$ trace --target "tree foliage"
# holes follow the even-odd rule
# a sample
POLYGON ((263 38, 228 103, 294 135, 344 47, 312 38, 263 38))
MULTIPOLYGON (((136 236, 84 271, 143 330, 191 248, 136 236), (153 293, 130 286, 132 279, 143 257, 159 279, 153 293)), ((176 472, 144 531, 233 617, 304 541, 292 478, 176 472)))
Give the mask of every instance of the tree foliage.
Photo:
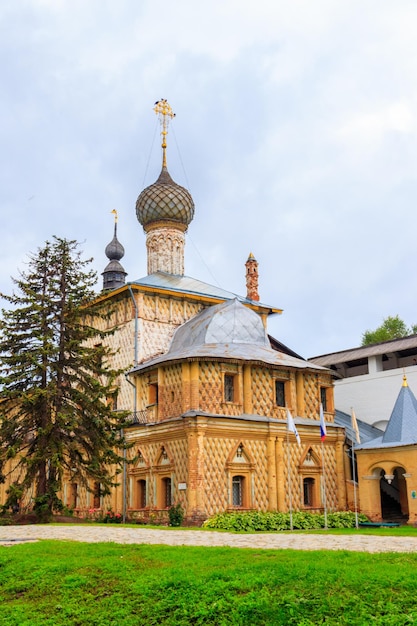
POLYGON ((117 377, 122 373, 110 366, 112 353, 105 341, 109 331, 98 329, 106 313, 92 305, 96 275, 89 267, 91 260, 82 260, 78 242, 55 238, 30 257, 27 270, 14 280, 16 289, 12 296, 1 295, 9 304, 8 310, 3 308, 0 323, 0 479, 4 482, 12 468, 10 498, 31 493, 35 510, 47 516, 63 505, 58 495, 64 479, 88 486, 90 480, 99 483, 102 493, 108 493, 123 459, 119 452, 124 443, 121 431, 125 415, 114 412, 109 399, 115 394, 117 377))
POLYGON ((389 316, 384 319, 382 324, 376 329, 374 331, 368 330, 363 333, 362 340, 362 346, 369 345, 400 338, 417 333, 417 325, 413 325, 409 328, 401 318, 397 315, 395 316, 389 316))

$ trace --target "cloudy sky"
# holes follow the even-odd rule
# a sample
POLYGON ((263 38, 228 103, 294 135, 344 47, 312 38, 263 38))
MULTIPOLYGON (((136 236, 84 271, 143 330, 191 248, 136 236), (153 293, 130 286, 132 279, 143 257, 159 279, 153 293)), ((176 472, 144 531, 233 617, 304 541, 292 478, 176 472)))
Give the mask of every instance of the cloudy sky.
POLYGON ((166 97, 176 114, 168 138, 168 168, 174 180, 190 189, 197 207, 186 245, 186 274, 245 296, 245 262, 250 251, 259 260, 261 300, 285 311, 270 322, 269 332, 305 357, 359 346, 363 331, 379 326, 385 316, 399 314, 408 325, 416 323, 417 272, 414 257, 417 226, 417 4, 412 0, 257 0, 213 0, 205 4, 190 0, 3 0, 0 6, 1 95, 0 100, 0 204, 3 224, 0 291, 11 293, 11 277, 24 267, 26 257, 54 235, 79 240, 100 274, 107 262, 103 249, 112 237, 114 207, 119 212, 119 238, 127 252, 122 262, 131 281, 146 275, 145 237, 135 215, 136 197, 159 176, 161 153, 158 121, 152 109, 155 100, 166 97))

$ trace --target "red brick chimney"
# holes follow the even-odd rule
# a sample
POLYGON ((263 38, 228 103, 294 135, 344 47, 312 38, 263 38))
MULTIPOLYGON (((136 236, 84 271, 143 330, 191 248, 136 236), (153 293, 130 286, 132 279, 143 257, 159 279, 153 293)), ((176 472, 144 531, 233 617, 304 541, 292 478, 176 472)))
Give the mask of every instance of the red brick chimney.
POLYGON ((250 253, 245 265, 246 269, 246 275, 247 299, 255 301, 259 301, 258 286, 258 263, 252 253, 250 253))

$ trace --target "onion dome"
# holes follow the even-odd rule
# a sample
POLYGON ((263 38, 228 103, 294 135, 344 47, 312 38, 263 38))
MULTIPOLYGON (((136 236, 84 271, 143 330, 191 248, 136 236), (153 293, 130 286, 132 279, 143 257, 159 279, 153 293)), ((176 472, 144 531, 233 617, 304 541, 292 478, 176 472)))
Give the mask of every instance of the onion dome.
POLYGON ((194 202, 188 190, 174 182, 164 163, 159 177, 156 182, 144 189, 140 194, 136 203, 136 212, 138 220, 145 230, 151 223, 162 221, 168 221, 177 223, 182 225, 186 228, 192 220, 194 215, 194 202))
POLYGON ((109 262, 102 274, 103 278, 103 290, 110 290, 119 288, 125 284, 125 278, 127 274, 120 263, 120 259, 122 259, 125 253, 124 248, 117 238, 117 213, 114 209, 112 212, 115 216, 114 235, 112 241, 105 247, 105 253, 109 261, 109 262))

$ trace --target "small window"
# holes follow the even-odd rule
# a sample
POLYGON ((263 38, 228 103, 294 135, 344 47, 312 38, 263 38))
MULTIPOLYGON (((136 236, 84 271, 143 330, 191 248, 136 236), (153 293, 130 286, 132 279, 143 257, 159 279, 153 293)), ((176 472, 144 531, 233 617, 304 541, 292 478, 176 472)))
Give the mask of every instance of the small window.
POLYGON ((100 487, 100 483, 96 482, 94 483, 93 498, 93 508, 97 509, 100 508, 100 498, 101 494, 100 487))
POLYGON ((107 404, 113 411, 117 411, 117 394, 115 393, 110 394, 112 395, 107 396, 107 404))
POLYGON ((156 383, 151 383, 153 384, 149 384, 149 405, 157 405, 158 403, 158 384, 156 383))
POLYGON ((142 479, 137 481, 137 505, 139 509, 147 507, 146 506, 146 480, 142 479))
POLYGON ((303 498, 304 506, 313 506, 314 500, 314 482, 315 482, 313 478, 305 478, 303 481, 303 498))
POLYGON ((224 398, 225 402, 233 402, 234 400, 234 375, 229 374, 225 374, 224 377, 224 398))
POLYGON ((243 506, 243 498, 244 476, 234 476, 232 479, 232 502, 233 506, 243 506))
POLYGON ((78 502, 78 484, 76 483, 72 483, 71 486, 70 500, 69 504, 70 508, 77 508, 78 502))
POLYGON ((285 397, 285 381, 275 380, 275 397, 276 405, 281 407, 285 407, 286 406, 285 397))
POLYGON ((163 478, 162 483, 163 492, 164 504, 165 507, 169 507, 172 506, 172 482, 170 477, 165 477, 167 478, 163 478))
POLYGON ((327 388, 325 387, 321 387, 320 390, 320 401, 322 405, 323 409, 323 411, 327 411, 328 410, 327 403, 327 388))

